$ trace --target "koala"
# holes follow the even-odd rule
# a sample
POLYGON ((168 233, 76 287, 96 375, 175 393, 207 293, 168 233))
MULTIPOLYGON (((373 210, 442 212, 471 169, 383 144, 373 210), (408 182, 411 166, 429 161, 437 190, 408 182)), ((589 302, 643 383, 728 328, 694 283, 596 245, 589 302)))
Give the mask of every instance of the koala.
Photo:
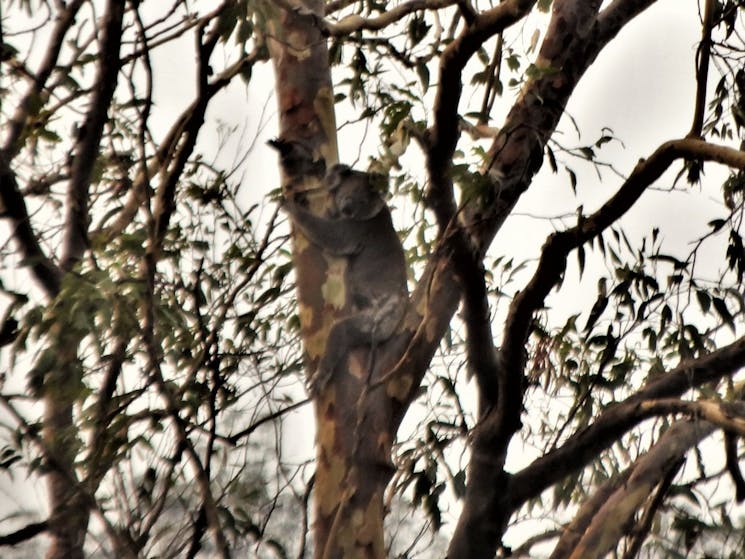
POLYGON ((350 315, 340 319, 333 324, 328 336, 325 353, 321 359, 317 371, 311 376, 310 387, 312 392, 317 393, 329 382, 340 362, 352 348, 365 345, 374 346, 391 338, 404 314, 408 297, 406 265, 403 248, 393 225, 390 212, 384 200, 374 187, 371 174, 354 170, 346 165, 336 164, 325 174, 324 185, 331 195, 332 207, 326 216, 314 215, 293 199, 285 199, 284 208, 289 214, 293 222, 312 243, 320 247, 326 254, 348 259, 345 281, 346 291, 350 305, 350 315))

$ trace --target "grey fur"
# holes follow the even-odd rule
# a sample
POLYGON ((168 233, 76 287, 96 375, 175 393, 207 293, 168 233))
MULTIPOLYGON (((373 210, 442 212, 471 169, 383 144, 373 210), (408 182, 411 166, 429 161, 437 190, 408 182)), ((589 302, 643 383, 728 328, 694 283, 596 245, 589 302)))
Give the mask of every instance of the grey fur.
POLYGON ((318 392, 329 382, 339 364, 352 348, 365 345, 375 346, 392 336, 404 314, 408 297, 406 266, 403 248, 392 223, 391 214, 382 197, 375 189, 369 174, 353 170, 345 165, 334 165, 323 179, 332 197, 333 207, 327 216, 316 216, 294 200, 286 200, 284 206, 295 224, 309 240, 331 255, 348 259, 345 281, 345 285, 351 306, 350 314, 334 323, 329 333, 324 355, 320 361, 318 369, 311 379, 311 391, 318 392))

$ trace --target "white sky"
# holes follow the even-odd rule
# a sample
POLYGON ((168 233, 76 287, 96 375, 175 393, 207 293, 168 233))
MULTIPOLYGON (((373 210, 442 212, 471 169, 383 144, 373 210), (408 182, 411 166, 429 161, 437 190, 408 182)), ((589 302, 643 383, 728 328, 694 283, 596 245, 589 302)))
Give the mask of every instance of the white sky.
MULTIPOLYGON (((693 61, 700 30, 696 0, 660 0, 628 26, 602 54, 586 75, 571 100, 567 110, 576 121, 583 135, 580 139, 565 118, 561 123, 562 140, 570 145, 590 145, 600 136, 602 127, 609 127, 624 144, 612 143, 600 150, 600 158, 612 162, 621 173, 628 173, 639 158, 648 155, 664 140, 684 136, 690 126, 695 85, 693 61)), ((206 126, 200 137, 200 144, 207 154, 214 152, 222 163, 229 164, 241 149, 260 132, 246 167, 251 172, 244 177, 245 208, 278 185, 276 154, 264 142, 276 134, 276 104, 272 94, 273 78, 270 63, 256 68, 249 88, 238 79, 209 107, 208 122, 222 121, 246 131, 240 149, 234 141, 218 151, 218 139, 213 126, 206 126)), ((572 196, 566 173, 553 175, 546 163, 530 190, 524 195, 516 209, 516 214, 553 215, 574 211, 581 200, 587 213, 594 210, 621 184, 620 179, 608 171, 600 183, 592 168, 573 162, 572 166, 578 176, 578 200, 572 196)), ((648 193, 623 221, 628 231, 639 236, 649 233, 652 224, 663 223, 667 240, 674 244, 677 238, 692 239, 691 223, 703 233, 709 220, 718 217, 719 200, 693 204, 686 194, 648 193)), ((194 52, 190 42, 160 48, 157 53, 155 90, 156 106, 151 122, 153 130, 165 129, 185 107, 193 90, 194 52)), ((495 241, 494 252, 505 250, 518 256, 535 255, 552 227, 548 222, 518 215, 507 222, 495 241)), ((283 451, 284 459, 299 461, 313 454, 313 441, 306 428, 313 415, 307 409, 288 418, 284 431, 288 434, 283 451)), ((345 128, 341 133, 342 158, 355 156, 358 133, 345 128)), ((577 285, 576 298, 587 297, 588 288, 595 294, 595 279, 589 274, 577 285)), ((566 308, 557 308, 560 313, 576 312, 575 297, 566 290, 561 292, 566 308)), ((525 449, 510 457, 514 466, 527 462, 533 456, 525 449)), ((7 489, 6 478, 0 478, 0 496, 7 489)), ((504 102, 497 111, 506 112, 510 105, 504 102)), ((707 166, 707 176, 713 176, 713 166, 707 166)), ((712 260, 721 264, 721 255, 716 254, 712 260)), ((575 267, 570 265, 568 274, 575 274, 575 267)), ((697 188, 691 192, 700 199, 697 188)), ((566 285, 574 283, 570 275, 566 285)), ((495 333, 502 323, 496 322, 495 333)))

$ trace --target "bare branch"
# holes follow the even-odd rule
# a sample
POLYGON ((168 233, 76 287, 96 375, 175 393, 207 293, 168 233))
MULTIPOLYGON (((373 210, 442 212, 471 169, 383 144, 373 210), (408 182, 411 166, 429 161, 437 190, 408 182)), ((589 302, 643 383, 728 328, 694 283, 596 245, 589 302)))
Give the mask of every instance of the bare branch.
POLYGON ((694 419, 703 419, 725 430, 736 433, 741 436, 745 436, 745 402, 740 401, 736 402, 705 400, 693 401, 668 398, 648 401, 641 403, 640 411, 657 415, 683 413, 694 419))
POLYGON ((669 469, 664 477, 660 482, 652 498, 645 509, 637 525, 633 527, 630 535, 632 539, 624 554, 623 559, 636 559, 643 543, 646 539, 652 527, 654 519, 659 509, 662 505, 667 493, 684 462, 681 458, 677 464, 669 469))
POLYGON ((96 233, 108 240, 113 239, 131 223, 146 198, 146 190, 149 186, 149 178, 160 173, 164 187, 158 190, 162 207, 169 211, 161 215, 161 227, 165 227, 175 207, 165 202, 168 197, 172 200, 179 177, 194 148, 199 129, 203 121, 206 108, 212 98, 223 89, 240 73, 252 67, 254 63, 264 58, 263 49, 257 48, 221 72, 207 86, 204 96, 198 96, 183 112, 170 129, 153 159, 147 167, 147 172, 140 172, 133 182, 132 189, 119 214, 113 223, 96 233))
POLYGON ((346 36, 361 30, 368 30, 373 31, 382 29, 417 11, 428 10, 437 10, 455 4, 458 0, 411 0, 399 4, 387 10, 377 17, 365 18, 357 14, 349 15, 334 23, 325 20, 320 22, 321 31, 331 36, 346 36))
POLYGON ((62 272, 43 251, 36 233, 32 227, 29 214, 23 196, 18 187, 15 175, 10 168, 4 155, 0 153, 0 216, 11 220, 11 234, 17 244, 22 256, 22 263, 30 267, 34 278, 39 282, 48 298, 53 299, 59 292, 62 279, 62 272))
POLYGON ((549 559, 566 559, 582 536, 597 512, 614 492, 625 484, 632 471, 631 466, 622 472, 607 480, 599 487, 594 490, 591 497, 583 503, 570 523, 566 525, 549 559))
POLYGON ((705 11, 704 15, 702 37, 697 50, 696 81, 697 85, 693 119, 691 129, 688 135, 695 138, 701 138, 702 132, 706 102, 707 85, 709 69, 709 65, 712 43, 711 35, 712 31, 713 16, 715 4, 715 0, 705 0, 705 11))
POLYGON ((27 525, 20 529, 5 535, 0 535, 0 546, 13 546, 28 540, 46 531, 48 527, 48 521, 40 521, 42 522, 32 523, 27 525))
POLYGON ((43 104, 39 102, 43 89, 55 67, 67 32, 73 24, 77 13, 85 0, 73 0, 57 15, 57 22, 51 34, 45 56, 40 65, 28 90, 19 103, 10 122, 9 131, 5 144, 2 149, 3 155, 9 165, 12 160, 22 147, 21 138, 30 118, 38 113, 43 104))
POLYGON ((273 422, 287 413, 291 412, 304 406, 311 402, 311 400, 306 398, 306 399, 299 401, 277 410, 262 417, 255 421, 251 425, 235 434, 226 437, 226 440, 231 444, 235 445, 243 438, 248 436, 261 426, 267 423, 273 422))

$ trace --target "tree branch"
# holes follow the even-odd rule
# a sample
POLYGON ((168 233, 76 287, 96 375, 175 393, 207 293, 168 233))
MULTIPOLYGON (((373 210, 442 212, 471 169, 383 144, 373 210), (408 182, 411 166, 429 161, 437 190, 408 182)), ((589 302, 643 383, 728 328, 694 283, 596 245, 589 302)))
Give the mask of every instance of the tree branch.
POLYGON ((607 480, 592 493, 591 497, 583 503, 571 522, 565 527, 549 559, 566 559, 577 544, 598 511, 612 494, 626 483, 632 471, 632 467, 628 467, 622 472, 607 480))
POLYGON ((434 106, 434 122, 428 133, 428 148, 426 154, 428 176, 430 184, 426 200, 434 212, 441 231, 445 229, 455 214, 455 207, 450 169, 459 134, 458 126, 459 120, 458 107, 462 90, 462 72, 467 62, 486 40, 503 31, 527 15, 535 4, 535 0, 506 0, 493 8, 477 16, 473 23, 465 27, 459 36, 447 46, 440 59, 439 80, 434 106))
POLYGON ((4 154, 0 152, 0 216, 11 220, 11 234, 19 248, 22 258, 22 264, 30 267, 34 278, 39 282, 48 298, 52 299, 59 293, 62 279, 62 273, 58 266, 46 255, 32 226, 26 205, 23 196, 19 190, 15 175, 10 168, 4 154))
POLYGON ((410 0, 387 9, 379 17, 364 18, 357 14, 347 15, 335 23, 323 20, 319 23, 323 33, 332 36, 347 36, 358 31, 365 30, 375 31, 382 29, 416 11, 440 9, 455 4, 458 0, 410 0))
POLYGON ((734 402, 706 400, 692 401, 668 398, 646 401, 641 404, 640 412, 658 415, 675 414, 680 413, 688 415, 693 419, 702 419, 725 430, 736 433, 741 436, 745 436, 745 402, 740 401, 734 402))
POLYGON ((510 497, 512 510, 540 493, 567 475, 584 466, 612 444, 622 435, 642 421, 663 411, 661 407, 657 407, 649 401, 679 396, 688 390, 719 379, 733 373, 745 364, 745 336, 732 343, 709 354, 683 363, 652 381, 639 391, 625 400, 605 409, 590 426, 569 437, 562 446, 538 459, 514 475, 510 483, 510 497))
POLYGON ((31 523, 16 531, 5 535, 0 535, 0 546, 13 546, 28 540, 44 532, 48 529, 48 521, 42 521, 35 523, 31 523))
POLYGON ((512 302, 505 324, 502 349, 508 369, 521 371, 523 349, 529 334, 534 312, 544 306, 545 298, 565 271, 567 258, 570 252, 599 235, 628 211, 650 185, 660 177, 677 158, 715 161, 740 169, 745 169, 745 152, 695 139, 687 138, 667 142, 661 145, 648 159, 640 161, 616 194, 591 216, 581 219, 577 226, 550 236, 544 245, 537 268, 531 280, 512 302))
POLYGON ((631 535, 632 539, 625 552, 622 559, 633 559, 637 558, 643 544, 650 532, 655 517, 659 509, 662 505, 667 493, 684 462, 681 458, 674 466, 669 469, 664 477, 660 482, 653 497, 650 501, 637 525, 631 531, 631 535))
POLYGON ((705 0, 705 10, 702 25, 702 37, 697 50, 696 79, 696 93, 692 125, 688 137, 701 138, 705 112, 707 86, 710 56, 712 44, 711 35, 712 31, 713 15, 715 4, 715 0, 705 0))
POLYGON ((108 113, 117 83, 117 76, 120 66, 119 56, 121 43, 123 16, 125 9, 125 3, 118 0, 109 0, 103 24, 104 28, 97 76, 95 81, 97 85, 92 96, 90 107, 85 120, 78 132, 71 169, 67 198, 67 213, 65 221, 65 236, 61 266, 63 270, 69 271, 81 257, 88 246, 88 230, 89 224, 88 201, 91 178, 108 113))
POLYGON ((165 203, 166 198, 173 200, 177 183, 183 169, 195 145, 196 139, 209 102, 216 94, 227 86, 236 75, 252 67, 258 61, 266 57, 261 48, 257 48, 220 73, 207 86, 205 93, 206 97, 199 95, 183 112, 169 130, 145 172, 138 173, 133 183, 130 193, 119 214, 112 224, 96 232, 108 241, 114 238, 132 222, 146 198, 146 190, 149 186, 149 178, 161 173, 162 187, 159 191, 162 207, 169 211, 161 216, 161 227, 166 225, 175 207, 165 203))
POLYGON ((57 23, 52 31, 45 55, 38 69, 28 90, 19 103, 9 123, 9 131, 5 144, 2 149, 3 155, 8 165, 23 147, 22 137, 30 118, 37 115, 43 105, 40 101, 43 90, 49 77, 55 68, 67 32, 74 23, 76 15, 85 0, 73 0, 57 15, 57 23))
MULTIPOLYGON (((475 248, 483 254, 539 168, 542 160, 545 143, 554 131, 567 100, 586 69, 626 22, 654 1, 634 2, 617 0, 602 12, 606 17, 592 29, 586 42, 576 42, 564 50, 554 49, 562 55, 552 66, 561 71, 538 75, 527 83, 508 116, 490 151, 493 158, 487 169, 493 189, 493 195, 485 206, 468 199, 461 208, 475 248)), ((415 397, 419 384, 439 340, 445 331, 459 302, 460 290, 454 276, 455 269, 448 256, 452 248, 452 236, 446 232, 429 262, 412 297, 412 308, 419 322, 410 340, 405 354, 386 377, 388 381, 396 380, 396 385, 389 383, 388 390, 403 402, 415 397)), ((443 56, 439 84, 448 83, 448 90, 443 87, 438 91, 435 109, 440 112, 430 133, 430 149, 428 155, 428 172, 431 178, 445 182, 431 187, 431 195, 441 200, 444 209, 437 220, 442 224, 449 214, 448 205, 452 197, 452 186, 448 173, 437 166, 451 160, 456 139, 451 136, 457 132, 457 108, 460 91, 460 69, 464 64, 457 55, 466 47, 456 47, 466 40, 459 36, 448 48, 448 56, 443 56)), ((507 9, 526 6, 517 2, 502 2, 491 14, 507 9)), ((560 37, 548 37, 544 41, 561 42, 560 37)))
POLYGON ((611 495, 594 516, 592 521, 568 559, 593 559, 603 557, 612 549, 623 535, 625 527, 632 519, 637 510, 649 497, 655 486, 667 477, 670 472, 678 469, 680 461, 693 446, 713 432, 714 426, 706 422, 696 421, 677 422, 665 432, 657 443, 644 455, 637 460, 628 481, 611 495))

